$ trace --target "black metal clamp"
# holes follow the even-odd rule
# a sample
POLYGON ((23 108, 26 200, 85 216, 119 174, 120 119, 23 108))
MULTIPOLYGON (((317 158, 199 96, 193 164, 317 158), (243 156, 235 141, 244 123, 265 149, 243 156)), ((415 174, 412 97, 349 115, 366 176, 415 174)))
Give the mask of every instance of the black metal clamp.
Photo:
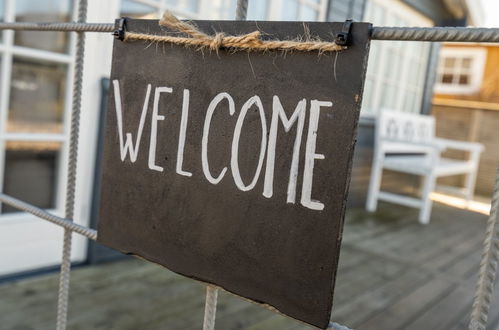
POLYGON ((113 36, 117 39, 121 40, 122 41, 124 40, 126 31, 126 17, 121 17, 118 23, 118 29, 113 32, 113 36))
POLYGON ((353 21, 352 19, 347 19, 344 23, 341 32, 340 32, 336 35, 335 42, 337 45, 346 46, 350 45, 352 40, 351 39, 351 28, 353 21))

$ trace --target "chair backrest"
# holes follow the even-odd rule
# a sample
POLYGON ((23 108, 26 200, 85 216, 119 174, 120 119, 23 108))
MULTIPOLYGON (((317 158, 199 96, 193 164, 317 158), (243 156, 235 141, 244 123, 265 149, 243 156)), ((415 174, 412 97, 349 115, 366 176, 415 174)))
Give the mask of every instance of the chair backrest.
POLYGON ((377 121, 376 130, 376 145, 384 143, 384 150, 393 149, 400 152, 407 148, 407 152, 417 151, 417 146, 410 144, 421 143, 430 143, 435 137, 435 121, 434 116, 414 114, 384 110, 381 113, 377 121))

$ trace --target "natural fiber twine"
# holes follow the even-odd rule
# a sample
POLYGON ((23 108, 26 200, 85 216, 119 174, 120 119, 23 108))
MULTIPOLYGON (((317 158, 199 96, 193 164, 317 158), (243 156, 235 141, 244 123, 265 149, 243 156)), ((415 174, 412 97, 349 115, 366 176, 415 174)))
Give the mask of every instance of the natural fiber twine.
POLYGON ((203 49, 207 48, 211 50, 217 51, 222 48, 234 50, 259 51, 275 50, 290 51, 302 51, 306 52, 313 51, 317 51, 320 53, 341 51, 347 47, 338 45, 333 42, 328 42, 320 40, 311 40, 309 36, 304 40, 262 40, 260 31, 255 31, 247 34, 234 36, 225 34, 222 32, 217 33, 213 36, 204 33, 197 29, 194 25, 181 21, 167 10, 159 22, 159 24, 172 30, 184 33, 191 37, 172 36, 166 35, 153 35, 140 33, 130 32, 125 33, 124 41, 141 40, 153 42, 162 42, 180 45, 196 47, 198 49, 203 49))

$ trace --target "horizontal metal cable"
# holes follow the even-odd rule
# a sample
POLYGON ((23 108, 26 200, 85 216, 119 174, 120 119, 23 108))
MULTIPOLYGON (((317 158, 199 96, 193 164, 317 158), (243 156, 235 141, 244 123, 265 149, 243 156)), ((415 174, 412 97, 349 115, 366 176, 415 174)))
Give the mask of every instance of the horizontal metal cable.
POLYGON ((413 27, 373 27, 372 32, 371 39, 376 40, 393 40, 416 41, 442 41, 465 42, 499 42, 499 28, 478 28, 456 27, 433 27, 429 28, 413 27))
POLYGON ((78 224, 74 223, 67 219, 56 216, 41 209, 30 204, 5 194, 0 193, 0 201, 11 206, 15 208, 32 214, 40 218, 51 222, 55 224, 63 227, 67 229, 80 234, 90 239, 95 240, 97 239, 97 231, 93 229, 82 226, 78 224))
POLYGON ((33 23, 29 22, 23 23, 18 23, 0 22, 0 30, 8 29, 13 30, 20 30, 43 31, 58 31, 93 32, 113 32, 115 28, 113 23, 70 23, 72 22, 64 23, 33 23))
MULTIPOLYGON (((478 28, 454 27, 373 27, 372 32, 371 39, 376 40, 393 40, 416 41, 443 41, 466 42, 499 42, 499 28, 478 28)), ((2 22, 0 25, 0 30, 8 29, 15 30, 48 31, 65 31, 88 32, 113 32, 115 28, 113 23, 14 23, 2 22)))

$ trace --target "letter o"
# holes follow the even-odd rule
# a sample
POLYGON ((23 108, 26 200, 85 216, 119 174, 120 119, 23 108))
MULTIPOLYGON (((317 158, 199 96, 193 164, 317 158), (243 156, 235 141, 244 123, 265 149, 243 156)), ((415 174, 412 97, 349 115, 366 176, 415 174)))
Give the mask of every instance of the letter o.
POLYGON ((231 165, 231 170, 236 186, 243 191, 248 191, 254 188, 258 180, 262 168, 266 150, 267 142, 267 129, 265 115, 261 99, 256 95, 246 101, 242 107, 235 126, 232 144, 231 165), (254 177, 249 185, 245 185, 242 180, 240 173, 238 161, 238 151, 241 132, 244 120, 249 109, 254 104, 257 106, 259 110, 260 119, 261 123, 262 135, 259 158, 257 168, 254 177))

